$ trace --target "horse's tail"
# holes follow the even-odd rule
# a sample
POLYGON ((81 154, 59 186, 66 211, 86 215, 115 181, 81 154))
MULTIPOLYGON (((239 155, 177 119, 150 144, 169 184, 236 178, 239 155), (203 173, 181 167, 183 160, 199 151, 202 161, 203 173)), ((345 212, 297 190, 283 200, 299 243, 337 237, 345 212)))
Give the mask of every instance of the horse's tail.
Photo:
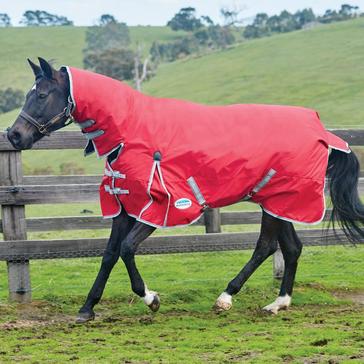
POLYGON ((364 206, 359 197, 358 190, 358 184, 360 167, 359 162, 354 152, 348 153, 341 152, 337 150, 332 150, 328 163, 327 176, 329 180, 329 186, 331 199, 333 207, 330 221, 334 229, 336 220, 348 239, 353 242, 364 239, 364 206))

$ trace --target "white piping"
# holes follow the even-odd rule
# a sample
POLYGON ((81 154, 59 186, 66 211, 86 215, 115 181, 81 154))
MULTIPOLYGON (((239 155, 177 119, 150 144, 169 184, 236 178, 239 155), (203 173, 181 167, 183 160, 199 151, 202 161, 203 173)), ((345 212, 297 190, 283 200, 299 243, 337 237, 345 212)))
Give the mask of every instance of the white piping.
POLYGON ((330 148, 333 149, 338 150, 347 154, 350 154, 351 152, 351 150, 348 143, 346 142, 347 149, 346 150, 339 148, 329 145, 330 148))
POLYGON ((154 161, 152 167, 148 183, 147 192, 148 195, 150 199, 148 203, 143 207, 140 213, 138 218, 140 219, 142 215, 150 206, 153 202, 153 197, 152 197, 150 192, 153 179, 154 176, 157 163, 157 161, 154 161))
MULTIPOLYGON (((76 108, 76 103, 73 92, 73 83, 72 74, 69 67, 67 66, 63 66, 61 67, 65 67, 68 74, 70 87, 70 96, 73 103, 73 108, 71 112, 71 114, 73 113, 76 108)), ((121 143, 114 148, 110 151, 102 155, 100 155, 95 144, 94 140, 91 140, 92 144, 93 144, 96 155, 99 159, 106 157, 113 152, 120 146, 124 147, 124 143, 121 143)))
POLYGON ((200 219, 203 214, 202 212, 196 219, 195 219, 189 223, 185 224, 176 225, 172 226, 165 226, 154 224, 148 221, 142 219, 133 214, 127 213, 130 216, 134 218, 138 221, 153 227, 161 229, 171 229, 175 228, 186 227, 191 225, 195 223, 200 219))
MULTIPOLYGON (((286 221, 293 223, 297 223, 303 225, 316 225, 322 222, 325 216, 326 210, 326 205, 325 192, 324 194, 326 183, 326 178, 324 178, 324 184, 322 194, 321 194, 323 202, 323 211, 322 215, 320 219, 312 223, 304 222, 299 221, 284 217, 278 215, 264 208, 264 207, 261 203, 260 205, 265 212, 272 216, 280 219, 286 221)), ((330 153, 328 148, 328 159, 330 153)))
POLYGON ((161 169, 160 165, 160 161, 157 161, 157 168, 161 182, 162 185, 164 189, 167 194, 168 198, 168 203, 166 212, 164 220, 163 226, 166 226, 167 224, 168 215, 169 211, 171 196, 168 190, 165 185, 161 169))
POLYGON ((73 108, 71 112, 71 114, 73 113, 76 108, 76 102, 73 93, 73 81, 72 74, 68 66, 63 66, 61 67, 65 67, 69 78, 70 96, 73 104, 73 108))

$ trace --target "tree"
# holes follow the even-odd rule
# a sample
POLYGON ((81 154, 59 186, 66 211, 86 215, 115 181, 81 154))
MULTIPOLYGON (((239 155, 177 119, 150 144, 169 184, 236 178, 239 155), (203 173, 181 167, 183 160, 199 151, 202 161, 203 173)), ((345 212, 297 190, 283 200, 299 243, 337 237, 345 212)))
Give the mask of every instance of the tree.
POLYGON ((308 24, 312 23, 316 21, 316 17, 312 9, 311 8, 307 9, 307 8, 300 11, 298 11, 294 14, 295 20, 299 25, 300 27, 301 28, 308 24))
POLYGON ((268 14, 264 13, 258 13, 255 18, 253 24, 254 25, 261 28, 265 28, 267 26, 267 22, 269 18, 268 14))
POLYGON ((107 49, 125 47, 129 46, 130 40, 129 29, 125 23, 109 21, 105 24, 98 26, 93 26, 88 28, 86 32, 86 47, 84 51, 85 53, 102 51, 107 49))
POLYGON ((335 10, 327 9, 324 14, 323 16, 319 17, 319 21, 322 23, 330 23, 336 21, 340 20, 339 19, 338 13, 335 10))
POLYGON ((235 37, 231 29, 231 27, 216 25, 208 27, 208 31, 209 37, 211 41, 210 46, 211 48, 215 48, 219 49, 220 48, 224 49, 229 45, 234 43, 235 41, 235 37))
POLYGON ((296 21, 295 17, 289 12, 285 10, 283 11, 282 11, 278 18, 279 25, 277 31, 280 32, 288 32, 296 30, 300 28, 300 26, 296 21))
POLYGON ((0 27, 7 27, 11 26, 11 20, 8 14, 4 13, 0 13, 0 27))
POLYGON ((200 18, 202 23, 204 24, 202 25, 208 26, 206 27, 214 25, 214 23, 210 17, 208 16, 203 16, 205 15, 201 16, 201 18, 200 18))
POLYGON ((126 24, 117 22, 114 17, 108 14, 103 14, 98 21, 99 26, 93 26, 88 28, 86 32, 86 48, 83 50, 84 54, 84 64, 85 68, 91 69, 98 73, 120 80, 134 80, 136 88, 140 90, 143 82, 150 77, 153 73, 149 56, 142 62, 142 51, 139 45, 136 51, 128 48, 130 41, 129 30, 126 24))
POLYGON ((69 20, 64 16, 60 16, 53 14, 51 14, 45 11, 37 10, 33 11, 29 10, 23 14, 23 17, 20 23, 29 26, 68 26, 73 25, 73 22, 69 20))
POLYGON ((339 13, 343 18, 348 19, 355 17, 358 14, 359 8, 358 6, 353 6, 348 4, 344 4, 342 5, 341 6, 341 10, 340 8, 339 13))
POLYGON ((268 27, 269 16, 265 13, 258 13, 255 17, 253 23, 253 24, 246 26, 244 30, 244 37, 248 39, 253 38, 259 38, 268 35, 270 31, 268 27))
POLYGON ((222 7, 220 10, 220 15, 222 16, 225 26, 233 26, 238 24, 242 22, 240 18, 242 11, 243 13, 244 8, 235 4, 234 6, 230 7, 222 7))
POLYGON ((181 8, 178 13, 175 14, 173 18, 169 21, 168 20, 167 26, 171 27, 171 29, 177 31, 179 30, 190 31, 190 32, 198 29, 202 27, 203 25, 201 19, 197 18, 196 15, 196 9, 192 7, 188 7, 184 8, 181 8))
POLYGON ((15 109, 23 105, 24 99, 24 95, 22 91, 13 89, 12 88, 8 88, 4 90, 0 90, 0 113, 4 113, 15 109))
POLYGON ((89 54, 87 58, 87 64, 85 64, 86 68, 91 69, 98 73, 120 80, 132 80, 134 76, 134 62, 135 54, 132 50, 123 48, 114 48, 110 49, 106 49, 101 52, 94 52, 89 54))
POLYGON ((99 19, 99 25, 103 26, 108 24, 111 23, 117 23, 117 21, 113 15, 107 14, 103 14, 99 19))
POLYGON ((134 76, 135 88, 139 91, 141 91, 143 82, 153 75, 153 70, 150 64, 150 61, 149 56, 144 59, 144 61, 142 61, 143 56, 142 52, 142 48, 139 44, 138 46, 134 56, 134 76))

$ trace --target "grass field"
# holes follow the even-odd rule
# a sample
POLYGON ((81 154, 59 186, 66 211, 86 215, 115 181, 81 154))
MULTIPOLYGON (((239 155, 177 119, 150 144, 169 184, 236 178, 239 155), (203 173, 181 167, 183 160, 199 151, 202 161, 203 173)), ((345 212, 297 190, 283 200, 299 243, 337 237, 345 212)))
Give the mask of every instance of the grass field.
MULTIPOLYGON (((115 363, 326 363, 362 363, 364 359, 364 306, 357 302, 364 288, 363 273, 364 247, 306 248, 301 259, 293 305, 288 311, 282 312, 277 316, 266 316, 259 308, 275 299, 279 285, 271 279, 271 260, 265 263, 234 300, 234 307, 230 312, 217 315, 210 310, 216 297, 249 257, 250 252, 211 253, 137 257, 137 260, 144 277, 150 287, 160 292, 162 303, 160 312, 156 314, 149 313, 143 303, 131 293, 125 269, 121 263, 114 269, 101 304, 97 308, 98 315, 96 321, 85 326, 76 326, 73 320, 96 274, 99 264, 98 259, 78 259, 32 262, 32 278, 34 302, 29 306, 6 304, 6 287, 2 278, 0 282, 0 298, 4 303, 0 305, 0 363, 25 362, 34 363, 38 362, 57 363, 69 361, 84 363, 108 362, 115 363)), ((5 263, 0 265, 0 278, 5 276, 5 263)))
MULTIPOLYGON (((53 59, 56 66, 65 65, 71 65, 75 67, 82 67, 82 51, 85 47, 85 35, 86 27, 50 27, 46 28, 38 27, 10 27, 10 28, 0 28, 0 45, 1 49, 0 58, 0 89, 11 87, 17 88, 27 91, 31 86, 34 79, 25 59, 30 58, 34 60, 39 56, 48 59, 53 59)), ((148 51, 154 41, 171 41, 181 36, 182 32, 174 32, 169 27, 143 26, 130 27, 130 37, 133 44, 139 43, 148 51)))

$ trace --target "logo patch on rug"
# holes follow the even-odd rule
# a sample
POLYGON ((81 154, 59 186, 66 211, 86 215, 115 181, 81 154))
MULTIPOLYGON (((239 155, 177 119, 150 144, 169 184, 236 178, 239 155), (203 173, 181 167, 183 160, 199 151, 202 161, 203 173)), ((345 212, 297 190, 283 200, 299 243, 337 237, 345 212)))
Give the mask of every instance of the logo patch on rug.
POLYGON ((181 198, 181 199, 176 200, 174 204, 177 209, 182 209, 180 210, 186 209, 192 206, 192 203, 190 199, 185 198, 181 198))

